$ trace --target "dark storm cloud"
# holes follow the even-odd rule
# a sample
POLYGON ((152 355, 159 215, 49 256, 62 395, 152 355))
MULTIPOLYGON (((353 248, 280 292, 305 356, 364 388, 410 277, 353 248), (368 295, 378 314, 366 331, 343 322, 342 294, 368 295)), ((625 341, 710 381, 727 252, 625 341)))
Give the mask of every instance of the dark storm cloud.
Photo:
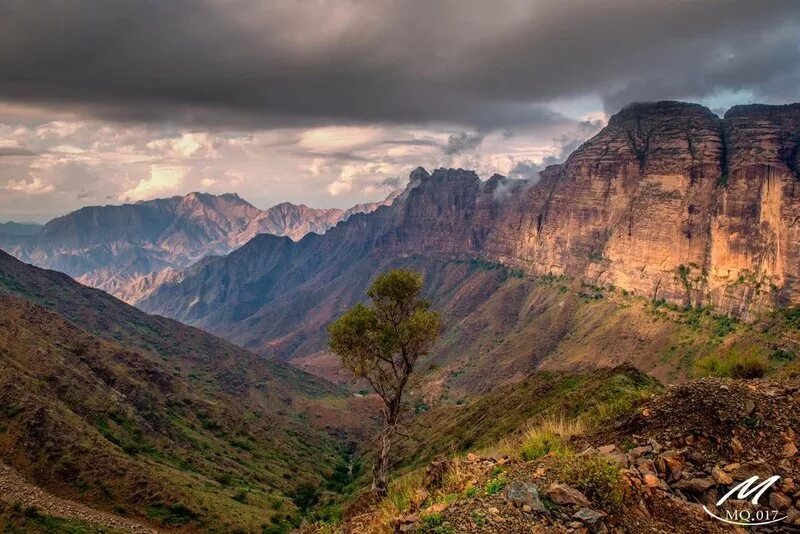
POLYGON ((460 132, 462 133, 450 135, 446 144, 442 149, 443 153, 447 155, 455 155, 467 151, 473 150, 479 146, 483 141, 485 134, 478 132, 474 133, 464 132, 460 132))
POLYGON ((532 183, 538 182, 540 176, 540 172, 550 165, 558 164, 564 162, 569 156, 574 151, 581 145, 584 139, 575 138, 571 139, 565 138, 555 140, 561 143, 560 151, 555 155, 545 157, 540 163, 536 163, 530 160, 525 160, 517 162, 507 175, 512 178, 528 181, 532 183))
POLYGON ((700 98, 722 91, 747 91, 762 101, 796 99, 800 70, 799 36, 800 3, 789 0, 689 0, 527 1, 514 0, 364 1, 148 0, 97 1, 93 0, 6 0, 0 3, 0 99, 49 105, 114 119, 233 124, 256 127, 282 123, 450 121, 486 130, 523 124, 560 122, 564 119, 542 108, 550 99, 599 94, 612 112, 629 101, 662 98, 700 98))
POLYGON ((0 146, 0 157, 20 156, 27 157, 31 157, 37 155, 31 151, 21 147, 17 147, 13 146, 8 147, 0 146))

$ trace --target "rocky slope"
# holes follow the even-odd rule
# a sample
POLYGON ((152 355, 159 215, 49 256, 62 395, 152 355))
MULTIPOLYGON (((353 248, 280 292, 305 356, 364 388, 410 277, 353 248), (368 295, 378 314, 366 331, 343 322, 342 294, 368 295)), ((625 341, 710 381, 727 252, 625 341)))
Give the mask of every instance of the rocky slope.
POLYGON ((340 524, 306 528, 306 532, 335 531, 351 533, 412 532, 435 533, 518 533, 529 532, 590 533, 796 532, 800 526, 800 499, 797 426, 800 422, 800 387, 793 381, 698 380, 670 388, 628 411, 597 422, 589 429, 568 420, 535 419, 516 439, 512 434, 506 444, 457 456, 442 456, 425 467, 397 477, 386 501, 376 503, 360 498, 348 507, 340 524), (773 476, 778 477, 754 506, 749 501, 733 499, 718 505, 719 499, 739 483, 755 475, 762 481, 773 476), (768 526, 743 528, 716 519, 735 509, 749 511, 752 523, 768 518, 776 522, 768 526))
MULTIPOLYGON (((772 308, 800 303, 797 282, 800 267, 797 213, 800 202, 796 167, 800 105, 734 107, 723 120, 698 104, 665 102, 630 106, 611 118, 607 127, 575 151, 564 164, 548 167, 535 185, 494 176, 483 182, 474 172, 459 170, 413 171, 408 189, 391 205, 365 215, 354 216, 322 236, 310 235, 298 242, 261 235, 226 257, 210 258, 185 271, 141 303, 142 308, 197 325, 256 350, 285 357, 308 356, 324 348, 324 327, 334 316, 360 299, 374 272, 397 265, 418 268, 430 277, 444 277, 427 285, 428 297, 458 321, 465 317, 452 295, 470 293, 461 303, 476 312, 489 302, 498 285, 485 279, 458 279, 453 262, 500 263, 516 275, 576 280, 594 287, 613 287, 655 302, 663 300, 680 305, 703 305, 749 320, 772 308)), ((539 317, 529 311, 535 282, 518 285, 509 297, 520 304, 517 326, 524 327, 539 317)), ((566 333, 553 322, 549 331, 557 340, 566 333)), ((493 307, 494 313, 506 313, 502 307, 493 307)))
POLYGON ((0 462, 12 467, 28 480, 61 497, 146 522, 187 530, 252 531, 270 523, 279 532, 297 521, 299 505, 292 498, 305 483, 324 489, 324 481, 345 462, 345 444, 332 434, 343 435, 334 417, 322 418, 333 405, 347 406, 348 399, 333 386, 284 365, 272 363, 206 333, 165 318, 152 317, 100 291, 82 286, 64 274, 35 268, 0 252, 0 462))
POLYGON ((191 192, 187 195, 123 205, 86 207, 51 221, 43 227, 0 226, 0 247, 24 261, 65 272, 82 283, 101 289, 132 303, 144 297, 157 285, 172 276, 173 271, 181 269, 208 255, 228 254, 260 233, 284 235, 296 240, 309 233, 323 233, 340 221, 355 213, 367 212, 392 201, 392 196, 381 202, 360 205, 347 209, 316 209, 284 202, 265 211, 256 208, 234 194, 213 195, 191 192))

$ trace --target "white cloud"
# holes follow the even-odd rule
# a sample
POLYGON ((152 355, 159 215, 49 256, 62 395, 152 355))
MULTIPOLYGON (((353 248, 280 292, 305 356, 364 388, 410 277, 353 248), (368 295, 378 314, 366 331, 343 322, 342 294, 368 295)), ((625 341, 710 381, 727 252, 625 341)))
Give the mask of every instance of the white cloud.
POLYGON ((164 138, 151 141, 146 144, 147 148, 154 151, 161 152, 165 155, 181 159, 202 158, 212 158, 216 156, 215 141, 211 134, 204 132, 189 132, 183 133, 180 137, 170 138, 164 138))
POLYGON ((302 148, 316 152, 334 152, 349 151, 375 144, 383 138, 385 134, 384 129, 377 127, 330 126, 308 130, 302 133, 298 145, 302 148))
POLYGON ((47 183, 38 176, 34 176, 30 181, 24 179, 10 180, 7 184, 4 189, 8 191, 25 193, 32 195, 38 195, 53 192, 55 188, 53 184, 47 183))
POLYGON ((118 199, 124 201, 133 201, 151 199, 163 195, 173 194, 177 193, 184 180, 184 178, 191 168, 185 166, 153 165, 150 168, 150 174, 149 178, 143 179, 133 188, 120 194, 118 199))

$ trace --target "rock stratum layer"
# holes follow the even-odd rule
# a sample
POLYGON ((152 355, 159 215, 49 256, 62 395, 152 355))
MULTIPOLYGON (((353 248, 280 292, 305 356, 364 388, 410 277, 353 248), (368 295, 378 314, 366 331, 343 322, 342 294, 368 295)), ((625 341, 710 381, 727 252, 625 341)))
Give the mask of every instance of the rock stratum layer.
POLYGON ((206 259, 163 286, 141 304, 145 309, 203 326, 260 351, 282 343, 301 325, 321 328, 335 313, 358 299, 370 277, 394 258, 475 259, 498 263, 536 275, 569 276, 597 285, 611 285, 656 300, 662 299, 679 304, 704 305, 744 318, 775 307, 800 304, 800 236, 797 222, 800 218, 800 155, 800 106, 736 106, 722 119, 700 105, 672 102, 631 105, 612 117, 607 127, 575 151, 564 164, 547 167, 535 185, 496 176, 482 182, 473 171, 437 169, 432 175, 418 168, 406 191, 390 206, 350 218, 322 236, 310 235, 296 243, 272 236, 260 235, 227 257, 206 259))

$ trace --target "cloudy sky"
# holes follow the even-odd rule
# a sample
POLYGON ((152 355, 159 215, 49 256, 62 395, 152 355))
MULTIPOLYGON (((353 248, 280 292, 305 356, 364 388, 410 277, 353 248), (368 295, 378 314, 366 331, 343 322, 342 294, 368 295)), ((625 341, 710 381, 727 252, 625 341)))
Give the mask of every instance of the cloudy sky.
POLYGON ((235 192, 262 208, 287 200, 321 207, 340 206, 380 198, 401 185, 413 167, 459 166, 473 168, 486 178, 494 172, 521 177, 534 176, 543 164, 557 161, 600 128, 610 114, 631 101, 678 99, 702 102, 718 112, 735 103, 800 101, 800 3, 792 0, 584 0, 191 0, 0 0, 0 220, 43 220, 87 204, 119 203, 195 191, 235 192))

